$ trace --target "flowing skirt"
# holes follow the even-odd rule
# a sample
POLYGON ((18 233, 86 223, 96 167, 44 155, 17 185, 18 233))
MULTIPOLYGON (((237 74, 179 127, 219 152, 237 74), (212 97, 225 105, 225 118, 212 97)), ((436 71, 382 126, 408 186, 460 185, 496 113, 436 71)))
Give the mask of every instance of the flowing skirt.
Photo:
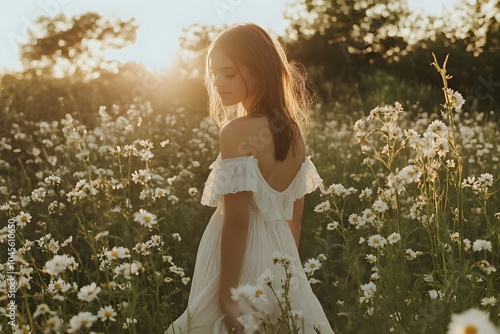
MULTIPOLYGON (((284 270, 279 264, 273 264, 273 257, 278 251, 292 258, 292 270, 293 274, 290 284, 289 296, 293 310, 300 314, 298 322, 300 328, 299 333, 316 333, 312 326, 317 327, 322 334, 333 333, 321 305, 313 292, 301 265, 300 259, 291 230, 285 220, 278 220, 273 222, 265 221, 256 214, 250 216, 250 222, 246 248, 241 270, 239 286, 247 284, 256 285, 256 280, 262 275, 266 268, 270 270, 273 276, 272 286, 276 290, 281 289, 284 270)), ((223 223, 223 209, 220 205, 212 216, 205 230, 199 245, 187 308, 183 314, 168 328, 167 333, 214 334, 227 333, 218 301, 218 289, 219 285, 221 232, 223 223)), ((268 314, 270 319, 277 318, 280 313, 277 301, 269 287, 265 286, 263 290, 271 306, 268 314)))

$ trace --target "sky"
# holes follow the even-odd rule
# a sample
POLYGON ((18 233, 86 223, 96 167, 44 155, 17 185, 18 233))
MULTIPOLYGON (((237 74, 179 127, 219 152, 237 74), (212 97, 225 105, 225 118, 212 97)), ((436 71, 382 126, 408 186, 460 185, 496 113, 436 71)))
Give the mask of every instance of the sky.
MULTIPOLYGON (((254 22, 269 30, 282 34, 287 24, 282 15, 286 4, 291 0, 86 0, 82 1, 70 0, 17 0, 9 2, 8 9, 4 7, 0 13, 0 70, 21 70, 18 44, 28 41, 26 32, 36 17, 43 15, 53 17, 62 12, 69 17, 91 11, 97 12, 104 17, 113 16, 126 20, 134 17, 139 27, 136 43, 121 50, 112 50, 106 54, 107 58, 123 61, 136 61, 144 64, 152 70, 164 68, 171 60, 179 47, 178 39, 183 28, 195 23, 219 25, 243 22, 254 22)), ((428 14, 440 15, 444 5, 450 9, 456 0, 408 0, 410 9, 423 11, 428 14)))

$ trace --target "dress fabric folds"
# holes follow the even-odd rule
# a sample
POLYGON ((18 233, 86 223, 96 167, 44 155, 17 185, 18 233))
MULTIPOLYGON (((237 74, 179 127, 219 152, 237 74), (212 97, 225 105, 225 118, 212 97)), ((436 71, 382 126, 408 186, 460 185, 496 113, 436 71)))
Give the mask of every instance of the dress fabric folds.
MULTIPOLYGON (((201 200, 202 204, 216 208, 202 236, 197 254, 187 309, 168 329, 166 333, 215 334, 223 334, 227 333, 218 302, 218 290, 220 266, 220 252, 221 234, 224 217, 224 208, 223 195, 243 191, 252 191, 252 200, 249 210, 249 227, 246 247, 241 270, 239 285, 256 285, 257 280, 267 268, 273 275, 272 284, 274 289, 279 290, 284 279, 283 268, 278 264, 273 264, 273 257, 279 252, 288 256, 291 260, 292 276, 289 293, 292 309, 300 314, 300 333, 316 333, 313 327, 318 328, 322 334, 333 333, 322 307, 313 292, 303 269, 293 236, 286 221, 292 219, 294 201, 313 191, 323 182, 310 158, 306 157, 299 170, 287 189, 280 192, 272 188, 263 177, 258 167, 258 160, 252 156, 247 156, 222 159, 220 153, 209 167, 211 171, 205 184, 201 200)), ((269 287, 264 286, 264 291, 269 301, 269 319, 278 318, 280 311, 269 287)))

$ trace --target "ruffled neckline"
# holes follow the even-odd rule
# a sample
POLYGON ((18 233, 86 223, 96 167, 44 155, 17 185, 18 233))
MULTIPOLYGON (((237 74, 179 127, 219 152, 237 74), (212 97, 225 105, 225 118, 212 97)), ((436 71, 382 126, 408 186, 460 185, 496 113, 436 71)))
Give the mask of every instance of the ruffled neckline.
POLYGON ((256 169, 258 174, 268 189, 276 194, 281 195, 285 193, 291 189, 301 173, 305 166, 308 162, 310 160, 308 156, 306 156, 305 161, 301 163, 299 170, 294 177, 286 189, 282 191, 279 191, 271 187, 267 181, 264 177, 258 165, 258 159, 252 155, 247 156, 243 156, 221 159, 221 153, 219 153, 216 159, 217 162, 222 163, 225 161, 243 160, 248 159, 256 164, 256 169))

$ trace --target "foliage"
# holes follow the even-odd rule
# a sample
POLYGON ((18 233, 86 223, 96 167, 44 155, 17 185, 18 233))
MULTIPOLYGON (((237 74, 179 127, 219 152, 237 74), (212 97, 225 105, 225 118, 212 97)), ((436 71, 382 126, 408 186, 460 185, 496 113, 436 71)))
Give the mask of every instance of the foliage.
POLYGON ((35 23, 38 29, 28 29, 28 42, 21 46, 21 58, 27 75, 31 77, 43 75, 50 77, 76 76, 80 79, 96 78, 103 73, 116 71, 116 62, 105 61, 104 52, 106 48, 112 48, 119 49, 135 42, 137 27, 133 19, 124 22, 118 19, 105 19, 98 14, 90 12, 77 16, 72 19, 67 18, 64 14, 60 14, 54 18, 43 16, 38 17, 35 23))
POLYGON ((331 121, 316 135, 317 145, 331 140, 332 144, 317 150, 316 161, 335 164, 333 183, 321 191, 324 200, 314 210, 325 217, 325 226, 316 230, 313 243, 323 245, 315 250, 337 260, 325 262, 323 282, 333 282, 334 289, 322 285, 320 295, 327 294, 332 302, 331 309, 338 310, 338 330, 359 333, 445 333, 450 315, 472 307, 483 307, 498 323, 498 306, 496 298, 500 287, 497 266, 500 247, 498 222, 500 221, 498 189, 498 126, 481 118, 467 119, 461 109, 465 102, 460 95, 448 88, 446 68, 435 64, 443 79, 445 102, 441 107, 441 116, 420 114, 414 121, 409 112, 405 112, 401 104, 374 108, 369 115, 358 120, 354 126, 354 133, 331 121), (355 137, 363 155, 354 154, 351 146, 355 137), (338 146, 334 143, 344 141, 352 143, 338 146))
MULTIPOLYGON (((61 331, 75 331, 85 321, 92 330, 107 332, 161 332, 184 310, 198 242, 211 211, 199 204, 200 192, 208 174, 206 167, 212 162, 218 149, 217 126, 201 117, 195 117, 179 106, 163 114, 154 112, 149 104, 136 101, 135 105, 103 107, 93 114, 93 127, 77 121, 80 114, 66 115, 60 120, 34 121, 3 109, 4 126, 0 139, 0 179, 1 253, 7 254, 8 222, 15 222, 16 268, 19 272, 17 296, 17 323, 36 332, 60 326, 61 331)), ((318 121, 311 135, 310 153, 324 181, 321 191, 306 198, 300 254, 318 269, 309 279, 336 332, 423 332, 444 333, 451 314, 476 306, 488 312, 493 322, 498 322, 498 275, 499 235, 498 192, 499 126, 484 114, 469 115, 459 109, 464 104, 457 92, 446 90, 442 115, 424 111, 417 103, 404 112, 402 105, 377 107, 368 115, 342 104, 318 105, 313 112, 318 121)), ((6 283, 8 267, 3 263, 1 279, 6 283)), ((4 318, 1 328, 8 328, 8 318, 4 318)), ((446 89, 449 76, 443 71, 446 89)), ((296 317, 284 306, 284 313, 296 317)))

